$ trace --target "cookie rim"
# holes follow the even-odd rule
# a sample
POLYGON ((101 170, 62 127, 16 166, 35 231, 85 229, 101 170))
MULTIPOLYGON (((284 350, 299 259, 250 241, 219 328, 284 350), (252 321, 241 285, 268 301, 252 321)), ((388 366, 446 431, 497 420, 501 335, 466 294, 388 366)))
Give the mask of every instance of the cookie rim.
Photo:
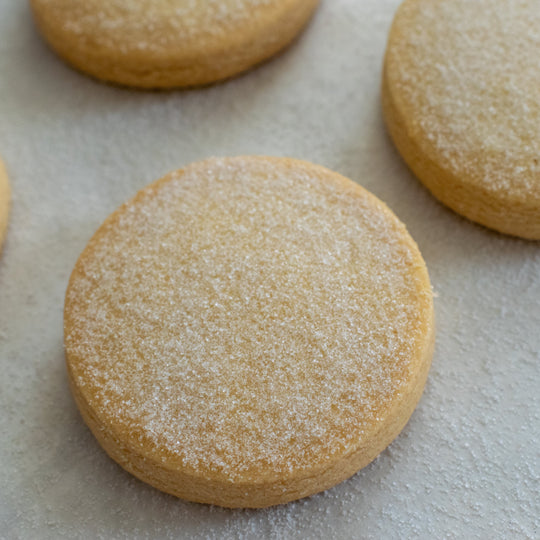
MULTIPOLYGON (((66 362, 71 390, 83 418, 106 452, 123 467, 137 477, 161 490, 191 501, 215 504, 228 507, 263 507, 292 501, 329 488, 350 477, 377 457, 404 428, 421 397, 431 363, 435 334, 433 296, 426 266, 418 247, 402 223, 388 207, 374 195, 359 185, 329 169, 300 160, 259 156, 240 156, 226 159, 265 160, 275 163, 293 165, 299 164, 327 174, 347 188, 356 190, 389 219, 399 227, 400 238, 414 254, 414 263, 409 271, 421 274, 422 290, 429 290, 430 294, 419 296, 416 300, 424 334, 418 340, 419 347, 414 349, 415 357, 410 359, 409 375, 403 391, 394 397, 383 421, 372 424, 364 441, 356 441, 353 448, 340 455, 339 459, 324 463, 319 462, 311 468, 291 470, 289 474, 271 473, 255 477, 246 475, 232 484, 226 474, 213 472, 209 475, 173 460, 166 463, 152 458, 156 452, 144 453, 144 445, 139 448, 123 435, 126 430, 107 423, 80 389, 75 380, 71 364, 78 359, 66 349, 66 362)), ((137 194, 110 214, 92 237, 80 256, 72 272, 66 293, 66 301, 64 311, 64 327, 66 336, 69 322, 69 305, 67 300, 72 284, 78 277, 78 269, 92 246, 129 205, 150 191, 157 191, 162 184, 179 177, 190 167, 203 165, 210 160, 202 160, 173 172, 139 190, 137 194)))

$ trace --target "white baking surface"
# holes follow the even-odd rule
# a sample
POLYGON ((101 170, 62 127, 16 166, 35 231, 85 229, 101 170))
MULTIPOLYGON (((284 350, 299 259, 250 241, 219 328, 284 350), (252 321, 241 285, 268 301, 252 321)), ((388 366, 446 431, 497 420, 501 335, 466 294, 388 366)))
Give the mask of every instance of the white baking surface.
POLYGON ((502 236, 465 221, 438 204, 409 173, 384 132, 379 102, 379 82, 386 35, 399 0, 325 0, 309 28, 287 53, 239 78, 210 88, 166 93, 137 92, 103 85, 69 69, 50 52, 36 33, 26 0, 0 0, 0 153, 5 161, 14 190, 9 232, 0 264, 0 538, 322 538, 540 538, 540 244, 502 236), (171 170, 208 155, 282 154, 321 163, 357 181, 387 202, 408 227, 424 254, 436 292, 437 342, 433 366, 422 401, 402 434, 376 461, 349 480, 327 492, 286 506, 256 511, 235 511, 186 503, 151 488, 127 474, 104 454, 80 418, 67 388, 62 345, 63 297, 70 271, 92 233, 112 210, 143 186, 171 170))

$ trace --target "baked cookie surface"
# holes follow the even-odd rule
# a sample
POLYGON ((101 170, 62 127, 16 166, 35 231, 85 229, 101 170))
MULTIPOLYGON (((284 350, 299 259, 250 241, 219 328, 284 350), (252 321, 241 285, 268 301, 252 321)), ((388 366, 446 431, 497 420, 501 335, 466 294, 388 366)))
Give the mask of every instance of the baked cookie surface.
POLYGON ((7 173, 3 162, 0 158, 0 250, 1 250, 5 237, 8 224, 8 220, 10 197, 10 188, 7 173))
POLYGON ((327 169, 301 161, 278 158, 244 157, 206 160, 173 173, 145 188, 108 218, 88 244, 74 268, 65 298, 65 345, 70 385, 84 419, 109 455, 131 473, 158 488, 188 500, 231 507, 261 507, 287 502, 332 487, 369 463, 396 437, 408 420, 421 395, 431 361, 434 330, 432 293, 426 268, 417 247, 402 224, 383 203, 355 183, 327 169))
POLYGON ((191 86, 207 84, 233 76, 271 57, 290 43, 310 18, 320 0, 177 0, 173 2, 168 0, 30 0, 36 22, 45 38, 57 53, 76 68, 99 79, 124 85, 146 88, 161 88, 191 86))
POLYGON ((446 0, 406 0, 398 10, 390 32, 384 68, 383 89, 383 107, 389 131, 400 153, 416 175, 440 201, 465 217, 501 232, 531 239, 540 239, 540 70, 538 65, 540 12, 537 0, 446 0))

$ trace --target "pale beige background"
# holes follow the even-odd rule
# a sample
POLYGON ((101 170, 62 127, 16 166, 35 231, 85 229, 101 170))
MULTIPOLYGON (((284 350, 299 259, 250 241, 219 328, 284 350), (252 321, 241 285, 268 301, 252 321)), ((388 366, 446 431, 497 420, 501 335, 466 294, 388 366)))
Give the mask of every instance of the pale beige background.
POLYGON ((379 79, 387 31, 399 0, 324 0, 316 18, 301 38, 286 54, 238 79, 208 89, 168 93, 142 93, 104 86, 69 69, 47 49, 35 32, 25 0, 0 0, 0 150, 10 174, 14 197, 10 227, 0 267, 0 538, 479 538, 539 538, 540 527, 540 245, 501 236, 463 220, 438 204, 409 173, 384 133, 379 104, 379 79), (438 298, 436 302, 438 333, 434 364, 423 399, 405 431, 377 461, 345 483, 323 494, 285 506, 262 511, 231 511, 185 503, 163 494, 132 478, 107 458, 81 421, 68 391, 62 352, 62 300, 70 271, 86 242, 104 218, 135 191, 170 170, 209 155, 233 155, 250 153, 293 156, 320 163, 347 175, 377 194, 405 221, 424 254, 438 298))

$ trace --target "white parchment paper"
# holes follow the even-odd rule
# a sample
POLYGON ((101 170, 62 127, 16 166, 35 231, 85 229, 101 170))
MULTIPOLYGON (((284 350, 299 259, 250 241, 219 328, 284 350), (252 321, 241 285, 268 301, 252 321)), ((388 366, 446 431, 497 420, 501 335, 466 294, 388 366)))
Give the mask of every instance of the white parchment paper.
POLYGON ((540 244, 502 236, 470 223, 440 206, 408 171, 384 132, 379 101, 380 72, 387 32, 399 0, 325 0, 309 28, 287 53, 235 80, 205 89, 159 93, 131 91, 100 84, 68 68, 45 46, 35 30, 26 0, 0 0, 0 154, 6 163, 14 192, 8 238, 0 259, 0 538, 247 538, 540 538, 540 244), (68 390, 62 346, 63 297, 71 269, 91 235, 107 215, 140 188, 173 169, 209 155, 261 154, 298 157, 323 164, 357 181, 385 201, 407 225, 425 257, 436 293, 437 343, 432 371, 421 403, 403 433, 373 464, 332 490, 292 504, 259 511, 234 511, 181 502, 132 478, 106 456, 80 418, 68 390))

